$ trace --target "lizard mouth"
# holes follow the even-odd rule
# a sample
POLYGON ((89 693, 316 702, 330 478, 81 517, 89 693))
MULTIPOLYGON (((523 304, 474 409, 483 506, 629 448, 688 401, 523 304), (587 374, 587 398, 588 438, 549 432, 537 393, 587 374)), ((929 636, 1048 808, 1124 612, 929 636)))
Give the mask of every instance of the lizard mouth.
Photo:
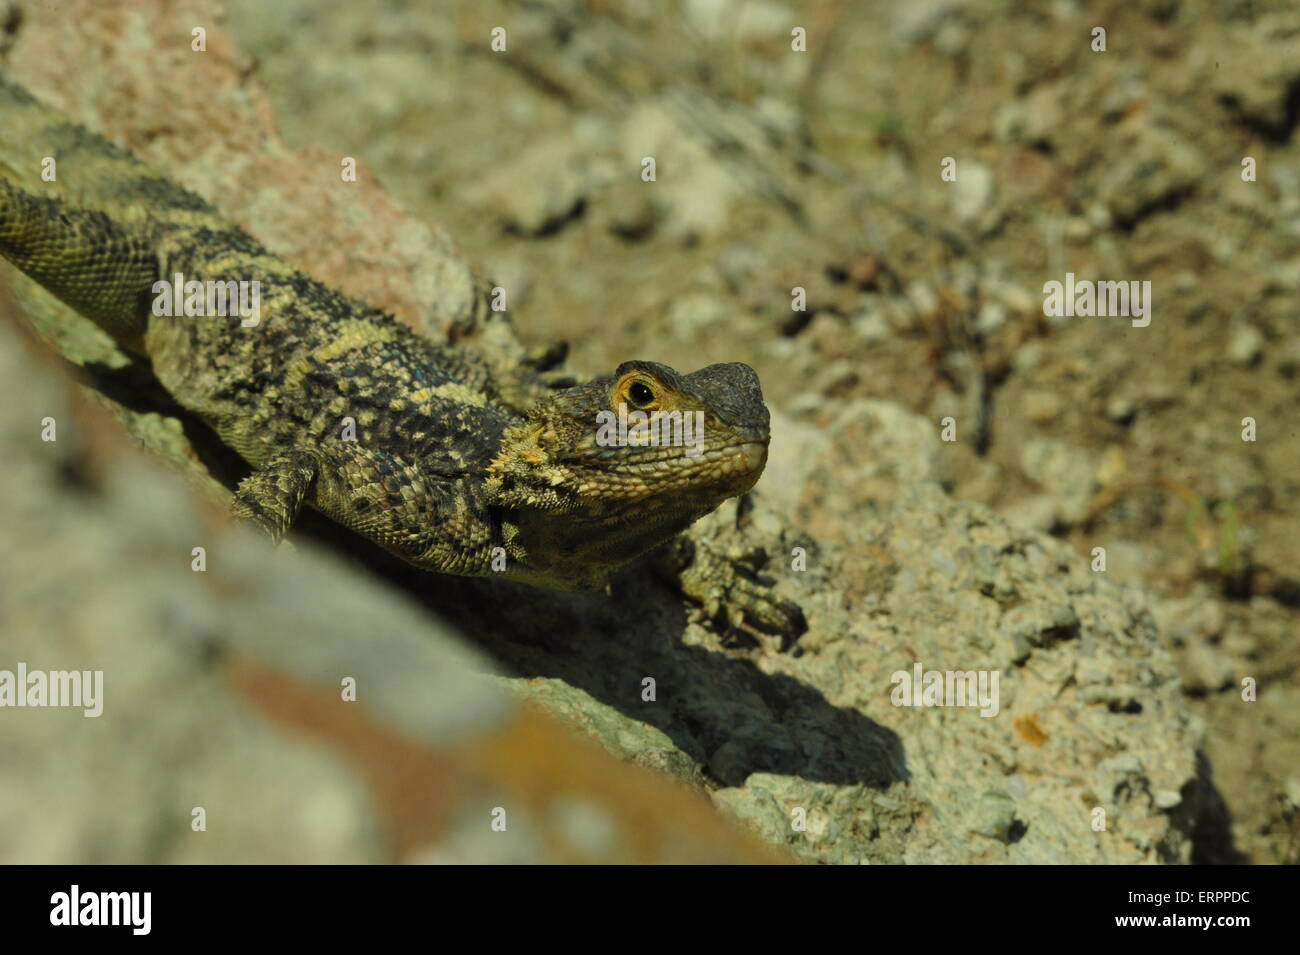
POLYGON ((683 456, 680 448, 648 450, 676 452, 670 457, 658 457, 638 462, 622 462, 595 470, 579 472, 580 493, 600 504, 592 511, 579 510, 570 514, 569 519, 577 526, 608 525, 634 521, 644 514, 648 499, 666 499, 667 513, 690 515, 688 522, 753 487, 762 473, 768 453, 767 441, 750 440, 713 448, 693 458, 683 456))
MULTIPOLYGON (((764 470, 768 454, 768 441, 752 441, 732 446, 724 450, 725 454, 723 460, 729 464, 730 469, 729 473, 730 481, 720 487, 727 497, 742 493, 753 487, 764 470)), ((724 478, 728 476, 725 472, 724 478)))

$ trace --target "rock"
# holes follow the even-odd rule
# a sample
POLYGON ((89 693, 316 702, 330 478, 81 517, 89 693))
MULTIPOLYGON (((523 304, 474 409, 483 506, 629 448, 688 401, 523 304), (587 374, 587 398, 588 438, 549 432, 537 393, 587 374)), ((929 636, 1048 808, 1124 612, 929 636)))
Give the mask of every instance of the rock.
POLYGON ((1096 485, 1095 479, 1096 463, 1093 456, 1082 450, 1056 440, 1034 440, 1024 443, 1020 457, 1020 465, 1025 475, 1045 490, 1055 503, 1057 517, 1067 525, 1078 523, 1087 515, 1096 485))
POLYGON ((1016 804, 1009 794, 1001 792, 987 792, 980 795, 967 812, 965 824, 970 832, 1001 841, 1007 841, 1012 832, 1016 819, 1016 804))
POLYGON ((851 326, 859 339, 869 344, 878 342, 891 336, 891 326, 879 295, 867 293, 861 296, 859 309, 850 317, 851 326))
POLYGON ((1274 134, 1281 134, 1287 129, 1289 99, 1300 76, 1300 66, 1294 54, 1293 40, 1270 42, 1252 31, 1235 29, 1225 31, 1221 48, 1216 51, 1212 83, 1224 106, 1237 118, 1274 134))
POLYGON ((1123 118, 1135 105, 1150 96, 1150 92, 1138 69, 1130 65, 1110 85, 1100 103, 1100 113, 1107 122, 1116 122, 1123 118))
POLYGON ((687 0, 683 11, 692 29, 704 37, 716 40, 747 41, 778 36, 788 36, 789 27, 797 21, 789 8, 772 0, 687 0))
POLYGON ((1300 290, 1300 257, 1288 261, 1277 263, 1269 270, 1266 288, 1282 291, 1295 291, 1300 290))
MULTIPOLYGON (((1093 574, 1082 559, 1055 541, 1009 530, 983 508, 953 502, 931 485, 909 490, 886 515, 866 521, 860 532, 890 565, 888 575, 836 574, 849 594, 874 591, 870 600, 883 612, 836 625, 831 607, 813 625, 826 635, 797 659, 784 655, 765 661, 765 668, 822 689, 831 704, 868 717, 871 748, 852 758, 854 735, 844 731, 837 737, 856 773, 814 756, 803 730, 792 739, 800 758, 822 767, 800 778, 761 767, 790 757, 729 752, 729 763, 755 769, 744 781, 716 792, 714 801, 806 858, 833 861, 963 862, 977 859, 1107 861, 1186 858, 1191 843, 1178 822, 1144 793, 1189 793, 1194 805, 1208 791, 1196 775, 1195 750, 1203 730, 1183 710, 1175 669, 1138 597, 1093 574), (990 667, 1002 674, 1001 711, 991 719, 973 711, 902 708, 890 705, 891 673, 960 659, 971 669, 990 667), (1111 822, 1101 841, 1070 811, 1087 786, 1097 795, 1111 822), (1122 769, 1107 769, 1117 732, 1130 750, 1122 769), (1069 782, 1050 770, 1063 759, 1080 768, 1081 782, 1069 782), (810 823, 807 833, 791 829, 791 812, 803 807, 810 823), (997 585, 985 580, 990 574, 1019 605, 1000 611, 997 585), (1028 718, 1038 730, 1027 738, 1014 727, 1028 718), (977 574, 973 563, 977 550, 988 564, 977 574), (892 756, 882 764, 873 755, 881 745, 892 756), (971 752, 999 755, 972 761, 971 752), (1020 797, 1008 798, 1014 777, 1020 797), (875 830, 869 842, 852 835, 875 830)), ((784 725, 811 727, 807 710, 784 725)))
POLYGON ((938 296, 932 285, 927 281, 919 279, 909 283, 905 291, 906 299, 916 314, 927 316, 933 313, 939 306, 938 296))
POLYGON ((1130 423, 1136 412, 1136 407, 1133 399, 1125 395, 1114 395, 1106 400, 1105 414, 1111 421, 1121 424, 1130 423))
POLYGON ((1206 164, 1200 150, 1173 130, 1160 127, 1144 118, 1121 125, 1120 140, 1115 145, 1117 160, 1101 168, 1096 186, 1098 198, 1107 206, 1118 224, 1131 224, 1162 204, 1173 200, 1196 185, 1205 174, 1206 164))
POLYGON ((918 0, 896 8, 893 29, 894 36, 899 43, 909 45, 922 41, 942 31, 946 24, 962 16, 969 0, 918 0))
POLYGON ((1060 84, 1044 84, 1036 87, 1025 99, 1024 125, 1021 134, 1022 140, 1030 143, 1041 142, 1052 142, 1063 126, 1063 117, 1062 96, 1064 89, 1060 84))
POLYGON ((1022 400, 1022 411, 1029 420, 1041 424, 1050 422, 1058 418, 1064 409, 1064 401, 1058 392, 1047 389, 1034 388, 1026 391, 1022 400))
POLYGON ((1188 645, 1216 641, 1224 631, 1227 621, 1227 616, 1221 600, 1207 587, 1202 585, 1186 597, 1160 600, 1153 603, 1152 610, 1162 635, 1176 645, 1188 645))
POLYGON ((1058 522, 1058 507, 1051 495, 1039 494, 1037 495, 1023 495, 1005 505, 1001 512, 1003 518, 1016 528, 1029 531, 1050 532, 1058 522))
POLYGON ((1026 121, 1026 108, 1023 101, 1013 100, 1002 104, 994 114, 992 126, 995 138, 1001 143, 1015 141, 1020 135, 1024 129, 1026 121))
POLYGON ((1228 357, 1235 365, 1248 366, 1255 364, 1259 359, 1265 344, 1264 336, 1254 325, 1243 323, 1235 323, 1231 332, 1228 345, 1228 357))
MULTIPOLYGON (((834 501, 838 514, 851 514, 856 507, 866 510, 890 501, 915 482, 938 480, 941 476, 942 454, 935 423, 892 402, 860 399, 845 404, 823 432, 823 449, 817 457, 805 462, 807 479, 801 496, 803 500, 834 501), (854 474, 853 481, 845 483, 836 477, 844 472, 854 474)), ((834 527, 812 528, 820 536, 824 533, 838 538, 847 531, 857 537, 851 527, 836 519, 834 527)))
POLYGON ((975 326, 978 334, 984 337, 990 336, 1006 323, 1008 316, 1007 310, 1002 304, 992 301, 987 301, 981 306, 976 318, 975 326))
POLYGON ((798 204, 791 164, 770 162, 772 138, 780 134, 752 109, 730 100, 721 100, 680 88, 655 98, 642 98, 627 113, 610 146, 613 182, 642 186, 654 200, 658 229, 682 245, 723 233, 735 206, 744 197, 756 195, 787 207, 798 204), (655 181, 645 183, 641 177, 647 157, 655 160, 655 181))
POLYGON ((607 140, 609 131, 602 133, 585 124, 576 132, 571 130, 529 144, 517 155, 488 173, 481 184, 467 194, 464 200, 488 210, 503 227, 527 236, 537 236, 552 232, 579 213, 593 190, 601 184, 595 178, 589 156, 607 140))
POLYGON ((680 337, 688 339, 693 336, 706 333, 709 328, 725 320, 728 314, 728 303, 721 297, 709 291, 697 291, 685 293, 674 299, 669 309, 668 319, 674 333, 680 337))
POLYGON ((1233 681, 1235 667, 1232 661, 1208 644, 1198 643, 1187 647, 1180 657, 1180 666, 1186 688, 1193 692, 1214 692, 1230 685, 1233 681))
POLYGON ((952 184, 951 205, 953 213, 961 223, 971 223, 979 219, 989 207, 993 200, 996 185, 993 170, 982 162, 972 159, 964 159, 959 163, 957 177, 952 184))

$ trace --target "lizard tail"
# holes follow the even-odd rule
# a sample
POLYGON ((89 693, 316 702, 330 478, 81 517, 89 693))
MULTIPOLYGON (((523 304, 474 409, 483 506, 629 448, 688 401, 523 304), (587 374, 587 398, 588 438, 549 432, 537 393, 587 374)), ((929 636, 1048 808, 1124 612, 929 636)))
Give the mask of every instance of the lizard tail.
POLYGON ((91 319, 120 342, 134 348, 147 325, 152 286, 158 277, 158 264, 147 240, 122 228, 101 212, 66 208, 56 200, 34 196, 0 178, 0 254, 84 316, 91 319))
POLYGON ((146 327, 150 292, 159 272, 158 260, 144 228, 102 210, 103 203, 91 201, 97 188, 117 192, 115 179, 127 181, 138 176, 137 165, 125 152, 71 124, 37 102, 27 91, 0 76, 0 254, 123 344, 133 348, 146 327))

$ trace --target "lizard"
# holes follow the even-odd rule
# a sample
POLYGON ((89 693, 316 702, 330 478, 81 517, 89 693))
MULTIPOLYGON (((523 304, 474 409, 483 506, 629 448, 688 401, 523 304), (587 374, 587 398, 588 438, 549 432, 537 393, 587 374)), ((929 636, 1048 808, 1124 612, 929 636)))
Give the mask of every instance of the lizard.
POLYGON ((453 343, 440 342, 300 272, 224 217, 209 202, 148 167, 128 151, 43 105, 22 87, 0 74, 0 255, 111 336, 121 349, 146 357, 156 378, 180 407, 203 422, 252 469, 233 491, 231 513, 281 541, 303 507, 310 507, 418 568, 445 574, 504 578, 558 591, 603 589, 619 569, 641 558, 729 628, 746 623, 770 633, 796 637, 806 627, 800 607, 778 596, 745 565, 694 540, 688 528, 728 499, 750 491, 766 467, 771 421, 756 373, 744 363, 715 364, 686 375, 654 361, 632 360, 589 382, 547 382, 541 367, 495 363, 453 343), (205 283, 247 282, 259 290, 258 315, 167 315, 158 293, 172 277, 205 283), (602 440, 601 422, 628 408, 646 415, 681 413, 704 423, 696 454, 672 444, 602 440), (44 156, 54 157, 58 176, 48 183, 38 174, 44 156))

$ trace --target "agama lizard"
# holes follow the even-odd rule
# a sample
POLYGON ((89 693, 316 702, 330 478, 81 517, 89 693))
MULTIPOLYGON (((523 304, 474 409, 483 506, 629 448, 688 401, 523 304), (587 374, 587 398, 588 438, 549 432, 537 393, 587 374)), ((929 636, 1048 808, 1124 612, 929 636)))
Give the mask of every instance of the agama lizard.
POLYGON ((128 153, 40 104, 22 88, 0 77, 0 253, 131 351, 147 356, 157 378, 178 404, 207 424, 254 468, 235 490, 232 511, 280 540, 305 503, 419 568, 448 574, 504 577, 555 590, 600 589, 620 567, 643 555, 713 614, 733 625, 744 619, 766 631, 793 635, 804 627, 798 607, 774 595, 736 563, 705 548, 684 532, 695 520, 755 485, 766 463, 770 422, 755 372, 743 363, 716 364, 684 376, 659 363, 629 360, 610 375, 561 390, 548 389, 535 368, 503 370, 454 345, 439 343, 295 270, 221 215, 206 200, 160 176, 128 153), (177 276, 199 282, 257 282, 260 319, 251 325, 241 315, 158 315, 156 283, 177 276), (701 413, 704 441, 696 454, 677 446, 599 442, 598 412, 615 412, 625 410, 701 413), (44 183, 40 173, 45 156, 56 159, 57 180, 44 183))

